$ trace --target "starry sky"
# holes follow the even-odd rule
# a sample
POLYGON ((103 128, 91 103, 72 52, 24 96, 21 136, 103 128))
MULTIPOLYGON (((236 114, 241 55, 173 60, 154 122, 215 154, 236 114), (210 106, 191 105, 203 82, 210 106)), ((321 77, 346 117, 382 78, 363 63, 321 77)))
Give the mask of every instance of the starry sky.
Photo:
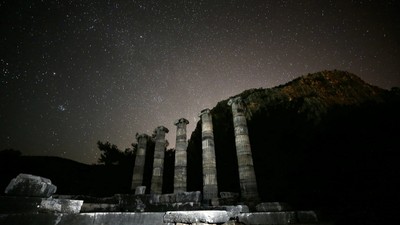
POLYGON ((134 141, 136 132, 152 134, 155 127, 163 124, 171 131, 166 135, 171 148, 175 148, 175 120, 183 117, 189 120, 188 139, 198 120, 198 113, 205 108, 212 108, 220 101, 251 88, 268 88, 283 84, 299 76, 323 70, 345 70, 356 74, 368 83, 387 89, 400 85, 400 13, 399 1, 309 0, 304 1, 276 0, 251 1, 237 0, 178 0, 174 1, 148 0, 100 0, 96 1, 76 0, 12 0, 1 0, 0 8, 0 150, 11 148, 21 151, 25 155, 40 155, 59 156, 86 163, 95 163, 100 155, 96 141, 108 141, 125 150, 134 141))

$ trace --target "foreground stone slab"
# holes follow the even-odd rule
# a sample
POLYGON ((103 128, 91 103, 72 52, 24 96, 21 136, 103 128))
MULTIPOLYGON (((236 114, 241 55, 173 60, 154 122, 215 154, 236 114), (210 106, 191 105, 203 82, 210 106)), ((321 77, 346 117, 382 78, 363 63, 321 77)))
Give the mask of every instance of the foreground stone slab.
POLYGON ((230 218, 227 212, 223 210, 198 210, 196 211, 170 211, 165 213, 164 220, 165 223, 189 223, 187 224, 196 223, 223 223, 228 222, 230 218))
POLYGON ((244 223, 247 225, 263 225, 284 224, 289 224, 296 223, 297 221, 295 212, 259 212, 257 213, 244 213, 240 214, 238 218, 240 222, 244 223))
POLYGON ((39 207, 42 211, 54 212, 65 213, 75 213, 75 214, 80 212, 83 202, 82 200, 78 200, 58 199, 49 198, 47 199, 42 199, 42 200, 39 207))
POLYGON ((52 214, 41 213, 37 214, 0 214, 0 225, 7 225, 24 224, 35 225, 100 225, 169 225, 163 222, 163 217, 165 213, 92 213, 70 214, 52 214))
POLYGON ((83 202, 82 200, 57 199, 49 198, 27 197, 2 196, 1 196, 0 199, 0 213, 33 213, 46 212, 69 213, 79 213, 83 202))
POLYGON ((24 174, 20 173, 17 177, 12 179, 7 187, 6 186, 5 192, 6 194, 14 196, 39 197, 49 197, 57 191, 57 187, 51 183, 51 180, 38 176, 28 174, 24 174))
POLYGON ((286 212, 265 212, 245 213, 241 213, 238 217, 238 221, 246 224, 247 225, 266 225, 285 224, 313 223, 312 224, 319 222, 316 215, 315 212, 311 211, 297 211, 299 212, 291 211, 286 212))
POLYGON ((264 202, 257 205, 256 206, 256 210, 260 212, 272 212, 283 211, 287 211, 291 210, 290 206, 286 203, 280 202, 264 202))

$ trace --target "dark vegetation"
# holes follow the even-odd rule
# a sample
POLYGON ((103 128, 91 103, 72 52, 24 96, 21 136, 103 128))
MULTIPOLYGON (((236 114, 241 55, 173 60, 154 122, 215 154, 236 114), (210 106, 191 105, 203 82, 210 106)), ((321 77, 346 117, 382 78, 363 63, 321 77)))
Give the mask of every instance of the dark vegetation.
MULTIPOLYGON (((339 224, 380 224, 385 221, 396 221, 395 206, 399 199, 397 180, 400 176, 397 152, 400 148, 400 88, 385 90, 369 85, 353 74, 339 71, 325 71, 298 78, 284 85, 267 89, 254 89, 245 91, 240 94, 247 106, 246 112, 259 192, 263 201, 275 201, 288 202, 298 209, 318 209, 323 218, 335 220, 339 224)), ((39 175, 50 178, 59 188, 58 194, 72 194, 109 195, 116 193, 129 193, 136 145, 124 152, 107 142, 103 143, 99 142, 99 149, 103 152, 98 165, 86 165, 63 159, 52 157, 27 157, 14 150, 0 152, 1 178, 0 188, 5 188, 9 180, 21 172, 39 175)), ((212 109, 218 177, 219 191, 228 191, 239 192, 238 172, 231 109, 225 100, 220 102, 212 109)), ((193 191, 202 189, 201 126, 199 122, 189 141, 188 152, 188 190, 193 191)), ((165 157, 163 193, 171 193, 173 189, 173 177, 174 151, 167 151, 165 157)), ((144 180, 144 185, 150 186, 154 148, 154 142, 149 141, 147 147, 144 180)))

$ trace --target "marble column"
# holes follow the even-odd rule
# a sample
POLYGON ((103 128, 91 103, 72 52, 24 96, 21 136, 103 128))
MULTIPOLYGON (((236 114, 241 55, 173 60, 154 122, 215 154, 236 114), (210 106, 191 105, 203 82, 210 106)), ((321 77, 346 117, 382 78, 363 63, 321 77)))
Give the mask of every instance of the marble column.
POLYGON ((182 118, 175 121, 174 125, 178 126, 177 127, 176 136, 175 159, 174 182, 174 193, 182 192, 186 192, 187 190, 187 144, 188 146, 187 140, 187 136, 186 127, 188 123, 189 125, 189 121, 184 118, 182 118))
POLYGON ((203 180, 203 200, 210 200, 218 197, 217 173, 216 164, 213 129, 212 116, 209 109, 203 109, 199 115, 201 117, 202 125, 202 148, 203 180))
POLYGON ((169 132, 169 131, 165 126, 160 126, 155 129, 155 149, 154 153, 153 170, 151 184, 151 193, 158 194, 162 194, 163 171, 164 162, 164 158, 166 145, 165 134, 169 132))
POLYGON ((245 200, 254 200, 258 199, 258 194, 256 178, 254 170, 253 160, 252 155, 249 138, 246 118, 244 113, 245 107, 242 100, 240 96, 239 97, 231 98, 228 103, 232 108, 235 138, 236 149, 238 161, 239 175, 240 183, 241 197, 245 200))
POLYGON ((142 186, 143 180, 144 167, 146 154, 147 143, 149 136, 145 134, 136 134, 137 143, 137 150, 136 154, 134 167, 132 181, 131 190, 135 190, 137 186, 142 186))

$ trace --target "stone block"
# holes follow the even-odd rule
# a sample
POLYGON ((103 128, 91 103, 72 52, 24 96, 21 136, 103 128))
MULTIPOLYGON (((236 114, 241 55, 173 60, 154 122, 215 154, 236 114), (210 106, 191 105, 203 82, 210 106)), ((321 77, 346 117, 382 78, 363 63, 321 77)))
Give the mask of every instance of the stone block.
POLYGON ((69 213, 73 214, 75 213, 79 213, 83 202, 82 200, 77 200, 59 199, 50 198, 46 199, 42 199, 42 200, 39 206, 39 210, 43 212, 50 212, 65 213, 69 213))
POLYGON ((148 199, 150 204, 152 204, 156 205, 160 203, 160 196, 162 195, 158 194, 150 194, 149 199, 148 199))
POLYGON ((222 198, 237 198, 239 197, 239 193, 233 192, 220 192, 221 199, 222 198))
POLYGON ((249 213, 249 209, 247 205, 236 205, 234 206, 222 206, 222 208, 226 210, 230 218, 234 219, 238 217, 240 213, 249 213))
POLYGON ((146 188, 146 186, 139 186, 135 188, 135 195, 141 195, 145 194, 146 188))
POLYGON ((167 225, 163 220, 164 213, 118 213, 107 212, 103 213, 91 213, 69 214, 61 214, 63 213, 55 214, 40 213, 38 214, 6 214, 0 215, 0 224, 3 225, 28 224, 31 225, 72 225, 112 225, 116 224, 121 225, 167 225))
POLYGON ((53 185, 49 179, 38 176, 28 174, 24 174, 20 173, 17 177, 12 179, 6 188, 4 192, 8 195, 16 196, 37 197, 49 197, 56 192, 57 188, 55 185, 53 185))
POLYGON ((297 221, 296 214, 297 213, 292 211, 290 212, 263 212, 245 213, 241 213, 238 217, 238 221, 244 223, 244 224, 255 225, 268 225, 285 224, 289 224, 296 223, 297 221))
POLYGON ((229 221, 229 216, 227 212, 223 210, 200 210, 196 211, 169 211, 165 213, 164 220, 165 223, 185 223, 189 224, 196 223, 224 223, 228 221, 229 221))
POLYGON ((144 210, 147 206, 147 204, 149 204, 148 200, 148 196, 144 195, 134 195, 124 194, 126 195, 121 194, 119 196, 118 194, 119 202, 119 206, 121 211, 130 212, 143 212, 144 210))
POLYGON ((120 210, 120 208, 119 204, 98 203, 83 203, 81 208, 81 212, 116 212, 120 210))
POLYGON ((4 196, 0 198, 0 213, 31 213, 46 212, 69 213, 79 213, 83 202, 82 200, 77 200, 59 199, 49 198, 27 197, 12 197, 4 196))
POLYGON ((257 205, 256 206, 256 210, 259 212, 274 212, 283 211, 287 211, 291 210, 291 208, 287 203, 279 202, 263 202, 257 205))
POLYGON ((180 202, 182 203, 187 202, 200 203, 202 198, 201 193, 200 191, 196 191, 194 192, 184 192, 176 193, 176 202, 180 202))
POLYGON ((176 194, 162 194, 164 195, 160 195, 159 202, 160 200, 160 204, 171 204, 176 202, 176 194))
POLYGON ((318 218, 316 213, 313 211, 297 211, 297 218, 299 223, 316 223, 318 222, 318 218))

